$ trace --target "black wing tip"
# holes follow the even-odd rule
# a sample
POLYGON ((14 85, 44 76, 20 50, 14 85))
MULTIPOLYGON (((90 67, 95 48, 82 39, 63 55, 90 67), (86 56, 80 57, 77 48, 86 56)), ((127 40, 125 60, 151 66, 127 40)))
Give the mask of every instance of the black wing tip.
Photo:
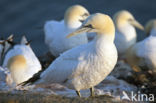
POLYGON ((36 81, 40 79, 40 75, 43 71, 44 70, 40 70, 39 72, 33 75, 33 77, 32 77, 26 81, 22 82, 23 83, 18 84, 18 86, 22 86, 31 85, 36 82, 36 81))

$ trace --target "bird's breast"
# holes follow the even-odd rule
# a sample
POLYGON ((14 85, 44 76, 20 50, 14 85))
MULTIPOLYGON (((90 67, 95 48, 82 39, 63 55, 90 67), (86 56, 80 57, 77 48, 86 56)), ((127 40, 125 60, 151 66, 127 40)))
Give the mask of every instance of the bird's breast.
POLYGON ((116 63, 117 59, 117 54, 116 49, 114 45, 111 46, 102 47, 104 48, 102 49, 97 49, 97 50, 93 52, 95 53, 88 54, 88 56, 87 60, 82 61, 78 66, 79 69, 77 69, 73 76, 74 79, 72 79, 72 84, 76 90, 87 89, 98 84, 103 80, 104 80, 107 75, 112 71, 116 63))

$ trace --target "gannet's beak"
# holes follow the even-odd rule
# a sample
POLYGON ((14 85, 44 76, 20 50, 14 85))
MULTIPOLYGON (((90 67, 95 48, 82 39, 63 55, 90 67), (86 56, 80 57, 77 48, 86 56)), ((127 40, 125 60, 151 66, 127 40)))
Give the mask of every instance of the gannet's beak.
POLYGON ((95 29, 90 25, 86 25, 82 26, 75 31, 67 35, 66 38, 69 38, 73 36, 87 32, 90 33, 88 32, 93 32, 97 29, 95 29))
POLYGON ((141 30, 144 30, 144 28, 139 22, 135 20, 132 20, 130 21, 131 25, 132 25, 141 30))

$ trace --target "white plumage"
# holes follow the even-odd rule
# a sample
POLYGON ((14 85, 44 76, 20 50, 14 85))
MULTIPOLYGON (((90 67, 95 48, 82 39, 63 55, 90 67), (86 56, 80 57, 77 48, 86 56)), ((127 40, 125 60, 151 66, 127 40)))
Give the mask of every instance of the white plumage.
POLYGON ((137 34, 135 29, 134 26, 142 30, 144 29, 142 25, 138 23, 130 12, 124 10, 122 11, 117 12, 114 16, 114 19, 116 27, 115 40, 115 44, 117 48, 118 52, 120 58, 125 58, 125 54, 128 49, 134 44, 136 43, 137 38, 137 34))
MULTIPOLYGON (((17 84, 16 85, 25 81, 32 77, 34 74, 41 70, 41 65, 39 61, 29 45, 27 45, 23 44, 24 43, 26 39, 24 37, 21 42, 22 42, 22 44, 19 44, 15 45, 11 50, 9 50, 5 57, 3 64, 4 69, 5 68, 7 67, 11 73, 11 78, 9 78, 9 80, 12 79, 13 83, 17 84)), ((11 83, 7 83, 11 85, 13 84, 11 83)))
POLYGON ((144 65, 148 66, 149 69, 151 69, 156 72, 156 20, 154 20, 150 21, 148 24, 147 22, 146 30, 150 35, 148 37, 141 41, 137 43, 129 49, 127 55, 127 59, 128 63, 132 66, 146 66, 144 65))
POLYGON ((67 40, 65 37, 66 37, 66 35, 72 32, 77 29, 77 28, 81 26, 82 23, 81 22, 85 20, 89 15, 89 12, 83 7, 79 5, 75 5, 71 7, 66 10, 64 20, 60 21, 56 21, 52 20, 53 21, 47 21, 44 26, 45 38, 45 42, 49 48, 50 52, 56 57, 58 56, 65 51, 70 49, 76 46, 87 43, 88 41, 86 34, 79 35, 71 38, 67 40))
POLYGON ((38 84, 43 83, 47 84, 52 83, 61 83, 65 84, 68 88, 74 89, 79 92, 81 90, 91 88, 98 84, 103 80, 104 80, 107 75, 112 71, 117 61, 117 53, 116 48, 113 42, 114 40, 114 36, 115 30, 113 22, 109 16, 103 14, 97 13, 92 16, 88 18, 84 24, 77 30, 69 35, 67 36, 70 37, 77 34, 85 32, 95 32, 97 35, 95 39, 91 42, 87 44, 81 45, 65 52, 52 63, 40 76, 40 81, 39 79, 36 83, 38 84))

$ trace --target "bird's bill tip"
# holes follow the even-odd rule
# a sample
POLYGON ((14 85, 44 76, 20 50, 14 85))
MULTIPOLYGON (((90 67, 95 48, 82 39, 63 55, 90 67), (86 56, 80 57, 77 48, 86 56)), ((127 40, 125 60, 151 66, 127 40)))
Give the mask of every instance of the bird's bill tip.
POLYGON ((138 21, 134 20, 131 22, 132 25, 141 30, 144 30, 144 26, 139 23, 138 21))

